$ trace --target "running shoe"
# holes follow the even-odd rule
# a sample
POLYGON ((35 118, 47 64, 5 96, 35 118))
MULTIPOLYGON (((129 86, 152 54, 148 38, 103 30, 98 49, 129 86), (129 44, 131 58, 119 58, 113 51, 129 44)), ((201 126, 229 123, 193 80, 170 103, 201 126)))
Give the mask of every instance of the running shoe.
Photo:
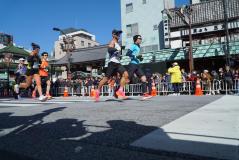
POLYGON ((116 91, 116 96, 117 94, 118 98, 123 99, 127 99, 129 97, 125 96, 125 92, 123 90, 119 89, 120 90, 116 91))
POLYGON ((17 99, 18 97, 18 100, 22 100, 22 98, 18 93, 17 99))
POLYGON ((99 96, 100 94, 99 90, 95 90, 95 96, 94 97, 96 102, 100 101, 99 100, 99 96))
POLYGON ((48 100, 52 99, 52 96, 50 94, 46 94, 46 96, 48 100))
POLYGON ((144 93, 142 97, 142 100, 144 100, 152 98, 152 96, 147 93, 144 93))
POLYGON ((19 85, 17 84, 15 85, 14 86, 14 93, 13 94, 15 99, 19 99, 19 85))
POLYGON ((114 88, 114 92, 113 96, 117 99, 118 99, 118 95, 115 93, 118 91, 119 87, 116 87, 114 88))
POLYGON ((19 85, 17 84, 15 85, 14 86, 14 92, 18 94, 19 92, 19 85))
POLYGON ((42 95, 42 96, 39 97, 39 101, 44 102, 47 100, 47 97, 42 95))
POLYGON ((33 91, 32 94, 32 98, 36 98, 36 91, 33 91))

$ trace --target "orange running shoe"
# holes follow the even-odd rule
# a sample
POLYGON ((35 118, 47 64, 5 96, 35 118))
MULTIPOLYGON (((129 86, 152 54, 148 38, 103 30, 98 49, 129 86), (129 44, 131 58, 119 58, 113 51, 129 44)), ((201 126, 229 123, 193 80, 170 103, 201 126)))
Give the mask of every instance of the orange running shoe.
POLYGON ((96 102, 100 101, 99 100, 100 95, 99 97, 100 93, 98 89, 94 91, 96 92, 95 93, 94 97, 96 102))
POLYGON ((142 99, 143 100, 149 99, 153 97, 147 93, 144 93, 142 99))
POLYGON ((118 98, 123 99, 127 99, 129 97, 125 96, 125 92, 121 89, 120 88, 117 92, 116 90, 116 96, 117 94, 118 98))

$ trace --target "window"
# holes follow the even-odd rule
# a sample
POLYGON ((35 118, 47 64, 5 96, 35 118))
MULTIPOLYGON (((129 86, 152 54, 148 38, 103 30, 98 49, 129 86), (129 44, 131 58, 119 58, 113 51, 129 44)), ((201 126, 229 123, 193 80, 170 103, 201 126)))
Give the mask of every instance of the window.
POLYGON ((84 46, 84 41, 81 41, 81 46, 84 46))
POLYGON ((126 5, 126 13, 134 12, 133 11, 133 4, 131 3, 127 4, 126 5))
POLYGON ((131 24, 126 26, 127 32, 127 37, 131 37, 138 34, 138 23, 134 23, 136 24, 131 24))
POLYGON ((88 47, 91 47, 91 43, 88 43, 88 47))
POLYGON ((142 3, 145 4, 148 2, 146 0, 142 0, 142 3))

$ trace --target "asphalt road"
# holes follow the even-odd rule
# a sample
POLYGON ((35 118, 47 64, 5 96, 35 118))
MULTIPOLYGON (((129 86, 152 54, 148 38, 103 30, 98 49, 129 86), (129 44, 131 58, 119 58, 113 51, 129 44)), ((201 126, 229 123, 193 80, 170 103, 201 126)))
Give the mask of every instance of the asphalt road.
POLYGON ((164 97, 156 97, 146 101, 141 101, 136 98, 124 101, 116 101, 112 99, 104 100, 103 98, 101 102, 95 103, 88 99, 77 98, 61 99, 54 99, 48 103, 39 103, 35 100, 10 101, 0 100, 0 160, 18 160, 22 159, 43 160, 133 160, 161 160, 201 159, 201 157, 171 153, 160 151, 146 150, 142 148, 133 147, 131 143, 151 132, 209 103, 221 98, 221 96, 204 96, 200 97, 190 96, 166 96, 164 97))

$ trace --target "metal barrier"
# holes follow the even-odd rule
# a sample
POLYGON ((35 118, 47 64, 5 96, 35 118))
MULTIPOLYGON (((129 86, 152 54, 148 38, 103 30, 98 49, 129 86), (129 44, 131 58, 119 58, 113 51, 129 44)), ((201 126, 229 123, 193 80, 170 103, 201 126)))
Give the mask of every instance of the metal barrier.
POLYGON ((220 90, 223 94, 231 94, 235 93, 238 94, 239 92, 239 80, 232 80, 228 79, 228 80, 221 81, 220 86, 221 87, 220 90))
MULTIPOLYGON (((239 92, 239 80, 229 81, 223 80, 225 81, 216 80, 212 80, 214 81, 201 81, 201 86, 202 90, 205 95, 226 94, 238 94, 239 92)), ((71 96, 90 96, 90 91, 91 93, 92 86, 87 87, 85 86, 81 86, 76 88, 70 87, 68 87, 68 94, 71 96)), ((157 84, 156 83, 156 87, 157 95, 165 96, 174 93, 172 86, 172 83, 164 82, 162 82, 157 84)), ((188 95, 191 95, 195 93, 195 89, 196 83, 193 81, 187 81, 182 83, 179 85, 180 94, 188 95)), ((142 94, 142 89, 141 84, 129 84, 124 87, 124 90, 127 96, 138 96, 142 94)), ((103 96, 113 96, 114 92, 114 89, 109 87, 108 85, 104 85, 101 90, 100 95, 103 96)), ((53 95, 62 96, 63 96, 65 88, 65 87, 61 86, 63 87, 59 87, 54 90, 55 94, 53 95)), ((94 86, 95 89, 98 86, 94 86)))

